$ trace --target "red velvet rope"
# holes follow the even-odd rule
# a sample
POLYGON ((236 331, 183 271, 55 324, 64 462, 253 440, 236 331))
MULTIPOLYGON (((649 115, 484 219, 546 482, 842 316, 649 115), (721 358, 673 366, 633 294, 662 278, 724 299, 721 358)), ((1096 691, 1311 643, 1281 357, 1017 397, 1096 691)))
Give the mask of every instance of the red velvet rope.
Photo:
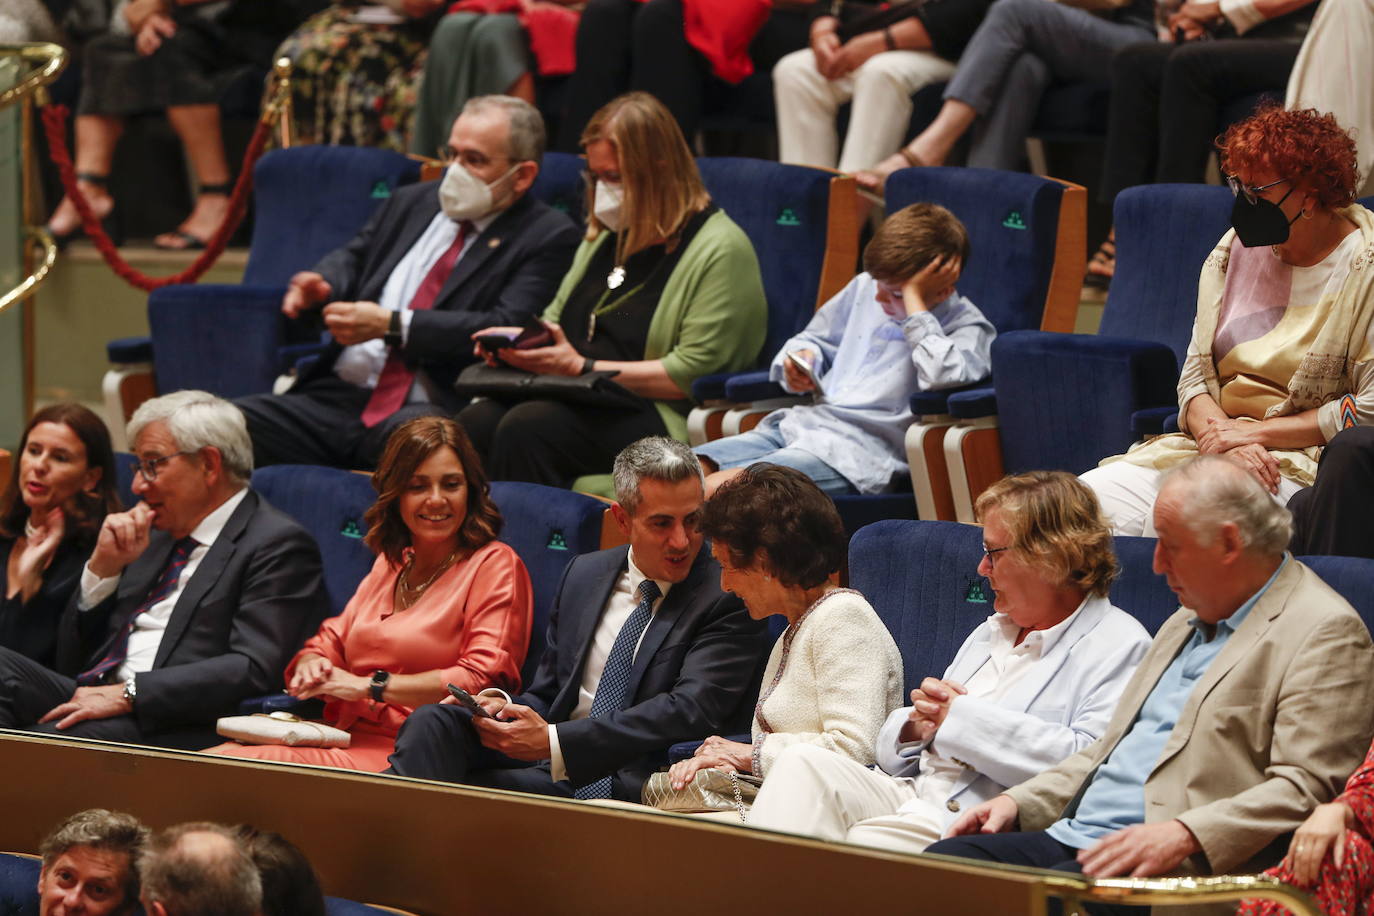
POLYGON ((114 272, 132 286, 147 291, 170 285, 196 282, 223 253, 229 239, 241 222, 246 212, 248 195, 251 191, 253 166, 261 155, 272 127, 268 119, 260 120, 250 141, 230 199, 229 212, 225 220, 207 243, 206 247, 189 267, 174 276, 149 277, 128 264, 121 256, 94 213, 84 194, 78 186, 76 174, 66 142, 65 127, 69 112, 67 106, 50 104, 42 107, 41 114, 53 161, 57 165, 64 188, 80 214, 84 230, 114 272))

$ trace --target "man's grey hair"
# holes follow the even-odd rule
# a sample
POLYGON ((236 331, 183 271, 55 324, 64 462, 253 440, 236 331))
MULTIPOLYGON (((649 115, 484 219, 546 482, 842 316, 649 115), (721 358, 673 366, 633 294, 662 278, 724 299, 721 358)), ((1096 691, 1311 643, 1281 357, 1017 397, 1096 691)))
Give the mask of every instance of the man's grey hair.
POLYGON ((237 484, 246 486, 253 470, 253 452, 244 414, 230 402, 204 391, 182 390, 146 401, 136 410, 127 427, 128 442, 135 443, 140 433, 153 422, 164 422, 179 451, 196 452, 205 447, 216 447, 221 454, 226 475, 237 484))
POLYGON ((70 816, 55 828, 42 842, 39 849, 44 868, 51 867, 57 859, 72 848, 83 847, 126 856, 127 860, 123 876, 124 903, 129 909, 138 900, 140 887, 137 861, 149 837, 149 831, 133 815, 99 808, 83 810, 70 816))
POLYGON ((170 916, 255 916, 262 906, 262 887, 259 872, 237 835, 221 825, 210 823, 188 823, 172 827, 154 836, 145 848, 139 862, 145 904, 160 903, 170 916))
POLYGON ((671 483, 693 478, 704 483, 704 476, 700 462, 688 445, 668 437, 648 437, 630 444, 617 455, 612 468, 616 501, 630 514, 635 514, 641 501, 640 482, 646 478, 671 483))
POLYGON ((536 108, 523 100, 509 95, 485 95, 471 98, 464 105, 461 115, 478 114, 495 109, 502 109, 508 117, 509 129, 507 144, 507 153, 513 162, 530 161, 540 163, 546 147, 546 128, 541 114, 536 108))
POLYGON ((1183 488, 1180 498, 1184 508, 1183 518, 1201 545, 1208 546, 1214 542, 1222 526, 1228 522, 1236 524, 1243 547, 1249 552, 1269 556, 1279 556, 1286 550, 1292 535, 1292 515, 1243 468, 1221 456, 1207 455, 1197 457, 1167 472, 1161 482, 1161 493, 1165 487, 1183 488))

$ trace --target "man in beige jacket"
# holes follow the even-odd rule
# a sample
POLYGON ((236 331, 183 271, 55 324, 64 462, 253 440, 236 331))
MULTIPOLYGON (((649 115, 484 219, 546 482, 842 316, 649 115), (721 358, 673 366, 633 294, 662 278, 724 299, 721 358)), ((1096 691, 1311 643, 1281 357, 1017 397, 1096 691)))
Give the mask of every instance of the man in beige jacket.
POLYGON ((966 812, 928 852, 1071 871, 1095 877, 1253 872, 1273 864, 1282 857, 1284 835, 1296 828, 1315 805, 1333 798, 1362 759, 1374 729, 1374 648, 1364 625, 1350 605, 1285 550, 1291 526, 1288 514, 1239 466, 1219 457, 1201 457, 1168 474, 1155 504, 1154 519, 1159 536, 1154 571, 1165 576, 1183 605, 1160 629, 1101 739, 1055 767, 966 812))

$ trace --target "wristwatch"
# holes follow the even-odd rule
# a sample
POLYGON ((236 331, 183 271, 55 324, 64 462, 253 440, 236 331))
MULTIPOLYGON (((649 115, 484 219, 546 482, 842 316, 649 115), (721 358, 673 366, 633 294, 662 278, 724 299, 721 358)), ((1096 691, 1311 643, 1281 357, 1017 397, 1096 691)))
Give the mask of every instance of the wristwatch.
POLYGON ((383 695, 390 678, 390 672, 378 669, 373 672, 370 682, 369 689, 370 694, 373 700, 377 702, 383 702, 383 695))
POLYGON ((384 343, 390 347, 399 347, 402 342, 401 316, 399 310, 392 310, 388 320, 388 329, 384 336, 384 343))
POLYGON ((121 696, 123 700, 129 703, 132 708, 137 694, 136 676, 131 676, 124 682, 121 696))

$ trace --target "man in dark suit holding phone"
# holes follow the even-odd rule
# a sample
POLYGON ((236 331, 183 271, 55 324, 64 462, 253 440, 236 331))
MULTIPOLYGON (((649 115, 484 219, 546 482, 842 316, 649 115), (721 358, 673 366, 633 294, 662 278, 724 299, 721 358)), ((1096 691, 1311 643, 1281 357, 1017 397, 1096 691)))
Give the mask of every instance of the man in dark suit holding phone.
POLYGON ((486 95, 469 101, 453 126, 446 154, 452 158, 443 179, 397 189, 353 240, 292 279, 281 308, 292 319, 323 305, 323 322, 334 339, 326 351, 284 395, 251 395, 235 401, 247 418, 257 464, 304 463, 360 468, 374 467, 392 429, 411 418, 431 414, 450 415, 465 404, 451 390, 458 372, 474 360, 471 336, 493 325, 519 325, 542 310, 552 299, 581 236, 568 216, 527 195, 537 176, 545 145, 544 124, 538 111, 520 99, 486 95))
POLYGON ((614 467, 617 501, 612 510, 630 545, 580 556, 570 562, 554 601, 545 650, 532 685, 513 699, 494 689, 483 690, 475 699, 496 718, 481 718, 451 701, 417 708, 400 731, 391 761, 393 774, 567 797, 639 800, 644 780, 663 763, 669 744, 729 731, 747 720, 767 646, 762 623, 751 619, 738 599, 720 589, 720 569, 706 550, 696 522, 705 499, 700 465, 687 446, 664 436, 636 441, 619 454, 614 467))

